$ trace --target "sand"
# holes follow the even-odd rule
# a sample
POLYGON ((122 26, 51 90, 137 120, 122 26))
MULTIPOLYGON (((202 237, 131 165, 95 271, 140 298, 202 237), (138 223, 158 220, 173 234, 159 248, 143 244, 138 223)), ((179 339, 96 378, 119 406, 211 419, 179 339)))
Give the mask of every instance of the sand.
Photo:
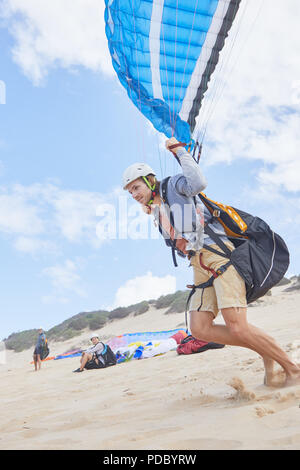
MULTIPOLYGON (((20 353, 6 352, 6 363, 0 365, 1 391, 0 450, 24 449, 73 450, 77 449, 146 450, 193 450, 300 449, 300 385, 286 388, 279 385, 283 377, 278 367, 278 387, 267 387, 263 385, 264 373, 261 358, 247 349, 226 346, 225 348, 187 356, 180 356, 174 351, 152 358, 120 364, 108 369, 87 371, 80 374, 71 373, 79 364, 78 358, 44 362, 40 371, 36 372, 31 364, 32 350, 20 353)), ((283 293, 283 288, 274 288, 271 296, 249 309, 248 320, 272 335, 294 359, 300 362, 300 336, 299 332, 300 292, 283 293)), ((153 310, 137 317, 131 317, 110 323, 100 331, 104 340, 114 335, 142 331, 154 331, 180 327, 184 321, 184 314, 165 315, 163 310, 153 310)), ((62 353, 73 347, 88 347, 88 331, 79 337, 64 343, 50 343, 51 355, 62 353)), ((220 315, 216 321, 223 322, 220 315)))

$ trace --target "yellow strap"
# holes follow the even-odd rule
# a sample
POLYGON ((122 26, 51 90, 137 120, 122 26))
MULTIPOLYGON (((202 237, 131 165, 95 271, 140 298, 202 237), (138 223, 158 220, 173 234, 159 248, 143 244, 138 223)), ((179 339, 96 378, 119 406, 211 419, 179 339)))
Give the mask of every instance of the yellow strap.
MULTIPOLYGON (((221 203, 219 203, 208 198, 207 197, 204 193, 200 193, 204 198, 218 206, 230 216, 240 228, 241 232, 245 232, 247 229, 247 225, 239 215, 231 206, 227 206, 221 203)), ((227 235, 241 237, 246 238, 248 237, 238 234, 237 234, 228 228, 222 220, 218 217, 217 217, 219 222, 221 223, 224 228, 227 235)), ((209 209, 211 213, 213 212, 211 208, 206 204, 206 207, 209 209)))

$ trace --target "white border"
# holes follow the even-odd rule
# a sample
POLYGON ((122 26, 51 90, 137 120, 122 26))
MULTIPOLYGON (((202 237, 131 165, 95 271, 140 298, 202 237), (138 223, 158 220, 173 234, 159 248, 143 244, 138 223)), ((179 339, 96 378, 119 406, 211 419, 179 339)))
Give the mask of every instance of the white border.
POLYGON ((163 96, 161 84, 160 73, 160 39, 162 18, 164 6, 164 0, 153 0, 152 13, 151 19, 149 39, 150 57, 150 65, 152 77, 153 96, 154 98, 163 100, 163 96))

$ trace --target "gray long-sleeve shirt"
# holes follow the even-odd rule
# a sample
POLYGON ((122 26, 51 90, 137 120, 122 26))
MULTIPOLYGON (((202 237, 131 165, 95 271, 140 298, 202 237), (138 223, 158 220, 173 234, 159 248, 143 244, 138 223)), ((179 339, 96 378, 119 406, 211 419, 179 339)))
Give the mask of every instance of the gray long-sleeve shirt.
MULTIPOLYGON (((177 151, 177 155, 182 169, 182 173, 169 178, 167 192, 169 205, 173 214, 174 222, 174 227, 177 235, 181 236, 188 241, 187 249, 198 251, 205 245, 211 245, 215 243, 203 230, 203 218, 205 223, 209 221, 214 232, 221 236, 222 241, 228 241, 224 229, 220 223, 212 218, 210 213, 199 197, 198 194, 206 188, 207 184, 206 180, 199 166, 188 152, 182 148, 177 151)), ((168 212, 164 203, 159 210, 168 212)), ((162 231, 164 238, 169 238, 168 234, 162 231)), ((158 219, 159 215, 159 211, 155 213, 155 218, 158 219)))

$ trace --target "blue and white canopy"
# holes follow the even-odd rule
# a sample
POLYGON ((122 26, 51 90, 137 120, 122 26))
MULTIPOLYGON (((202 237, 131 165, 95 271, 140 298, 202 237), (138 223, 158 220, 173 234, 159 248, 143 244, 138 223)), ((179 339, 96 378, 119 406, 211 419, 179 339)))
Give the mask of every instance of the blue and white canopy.
POLYGON ((181 142, 189 143, 192 139, 192 135, 209 80, 218 62, 220 53, 239 7, 241 0, 105 0, 106 5, 105 16, 107 38, 114 68, 129 97, 142 113, 152 122, 154 127, 168 137, 174 136, 181 142))

